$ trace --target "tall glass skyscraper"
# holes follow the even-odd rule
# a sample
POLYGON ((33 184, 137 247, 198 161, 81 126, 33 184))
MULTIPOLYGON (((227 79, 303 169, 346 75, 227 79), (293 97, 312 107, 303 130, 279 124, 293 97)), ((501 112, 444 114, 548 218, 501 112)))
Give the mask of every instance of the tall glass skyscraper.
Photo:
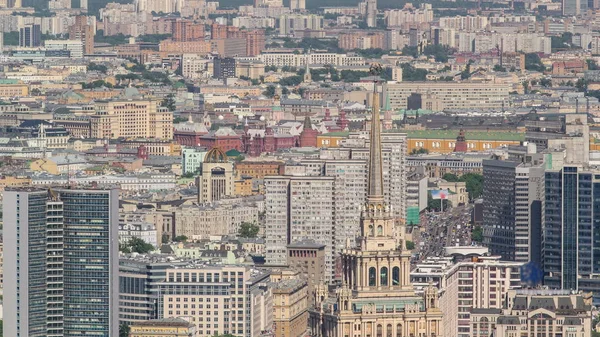
POLYGON ((118 336, 118 190, 48 189, 27 188, 6 190, 4 194, 4 323, 4 335, 17 337, 36 336, 118 336))
POLYGON ((600 172, 586 170, 576 166, 566 166, 559 170, 551 170, 545 172, 545 218, 543 252, 544 283, 553 288, 571 289, 594 292, 595 303, 600 297, 600 280, 596 277, 600 272, 600 172))

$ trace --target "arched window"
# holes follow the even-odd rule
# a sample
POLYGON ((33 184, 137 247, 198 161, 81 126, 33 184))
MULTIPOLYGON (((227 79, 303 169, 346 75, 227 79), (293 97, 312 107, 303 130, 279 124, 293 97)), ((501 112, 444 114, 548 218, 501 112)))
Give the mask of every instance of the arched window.
POLYGON ((369 234, 370 236, 374 236, 374 229, 373 225, 370 225, 369 228, 369 234))
POLYGON ((379 337, 383 337, 383 333, 382 329, 383 331, 382 325, 377 325, 377 331, 376 336, 379 337))
POLYGON ((369 267, 369 286, 375 286, 376 284, 376 269, 375 267, 371 267, 370 269, 369 267))
POLYGON ((398 285, 401 283, 399 282, 400 276, 400 268, 398 267, 393 267, 392 272, 392 285, 398 285))
POLYGON ((402 337, 402 326, 401 324, 397 324, 396 331, 396 337, 402 337))
POLYGON ((388 286, 388 268, 386 267, 382 267, 380 271, 380 285, 383 286, 388 286))
POLYGON ((379 236, 383 236, 383 228, 380 224, 377 228, 377 235, 379 236))
POLYGON ((386 328, 386 337, 392 337, 392 325, 390 324, 388 324, 386 328))

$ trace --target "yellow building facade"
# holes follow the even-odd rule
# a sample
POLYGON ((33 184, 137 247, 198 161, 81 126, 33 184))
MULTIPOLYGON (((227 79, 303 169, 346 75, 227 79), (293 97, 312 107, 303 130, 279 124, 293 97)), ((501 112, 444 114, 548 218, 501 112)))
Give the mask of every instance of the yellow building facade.
POLYGON ((91 116, 91 136, 94 138, 111 139, 123 137, 124 138, 146 138, 169 139, 173 139, 173 114, 164 107, 160 107, 159 101, 155 100, 115 100, 113 101, 104 101, 96 102, 94 109, 96 113, 91 116))
POLYGON ((21 83, 19 84, 0 84, 0 97, 4 98, 17 97, 25 97, 29 95, 29 86, 26 84, 21 83))
POLYGON ((308 325, 308 299, 307 284, 304 280, 298 279, 291 279, 282 281, 273 284, 273 331, 275 337, 300 337, 305 335, 308 325))

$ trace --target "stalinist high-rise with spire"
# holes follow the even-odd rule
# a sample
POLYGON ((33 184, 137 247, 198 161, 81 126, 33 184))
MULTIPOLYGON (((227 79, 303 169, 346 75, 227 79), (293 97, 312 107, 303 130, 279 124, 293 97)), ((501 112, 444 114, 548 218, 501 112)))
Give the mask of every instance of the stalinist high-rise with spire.
POLYGON ((310 312, 310 331, 312 336, 321 337, 426 337, 440 336, 442 313, 439 307, 437 289, 432 286, 426 288, 422 297, 415 294, 409 277, 411 252, 406 249, 404 234, 404 226, 394 220, 390 206, 385 202, 383 183, 383 165, 381 143, 381 128, 379 106, 379 94, 375 94, 373 100, 373 110, 370 134, 370 153, 368 167, 367 197, 361 211, 360 232, 356 247, 344 249, 341 254, 342 268, 342 284, 331 294, 325 284, 316 287, 314 308, 310 312))

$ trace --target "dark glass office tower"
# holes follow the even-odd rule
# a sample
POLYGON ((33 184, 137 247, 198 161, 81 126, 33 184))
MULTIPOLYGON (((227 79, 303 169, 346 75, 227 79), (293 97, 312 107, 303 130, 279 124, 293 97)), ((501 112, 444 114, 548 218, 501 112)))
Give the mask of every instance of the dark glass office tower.
POLYGON ((600 279, 596 277, 600 272, 600 172, 589 171, 575 166, 566 166, 559 170, 547 171, 545 179, 546 192, 543 252, 544 282, 548 287, 589 291, 594 293, 595 303, 600 299, 600 279))
POLYGON ((58 337, 93 335, 106 337, 118 335, 118 190, 46 189, 8 189, 4 193, 4 335, 19 337, 33 336, 58 337))

